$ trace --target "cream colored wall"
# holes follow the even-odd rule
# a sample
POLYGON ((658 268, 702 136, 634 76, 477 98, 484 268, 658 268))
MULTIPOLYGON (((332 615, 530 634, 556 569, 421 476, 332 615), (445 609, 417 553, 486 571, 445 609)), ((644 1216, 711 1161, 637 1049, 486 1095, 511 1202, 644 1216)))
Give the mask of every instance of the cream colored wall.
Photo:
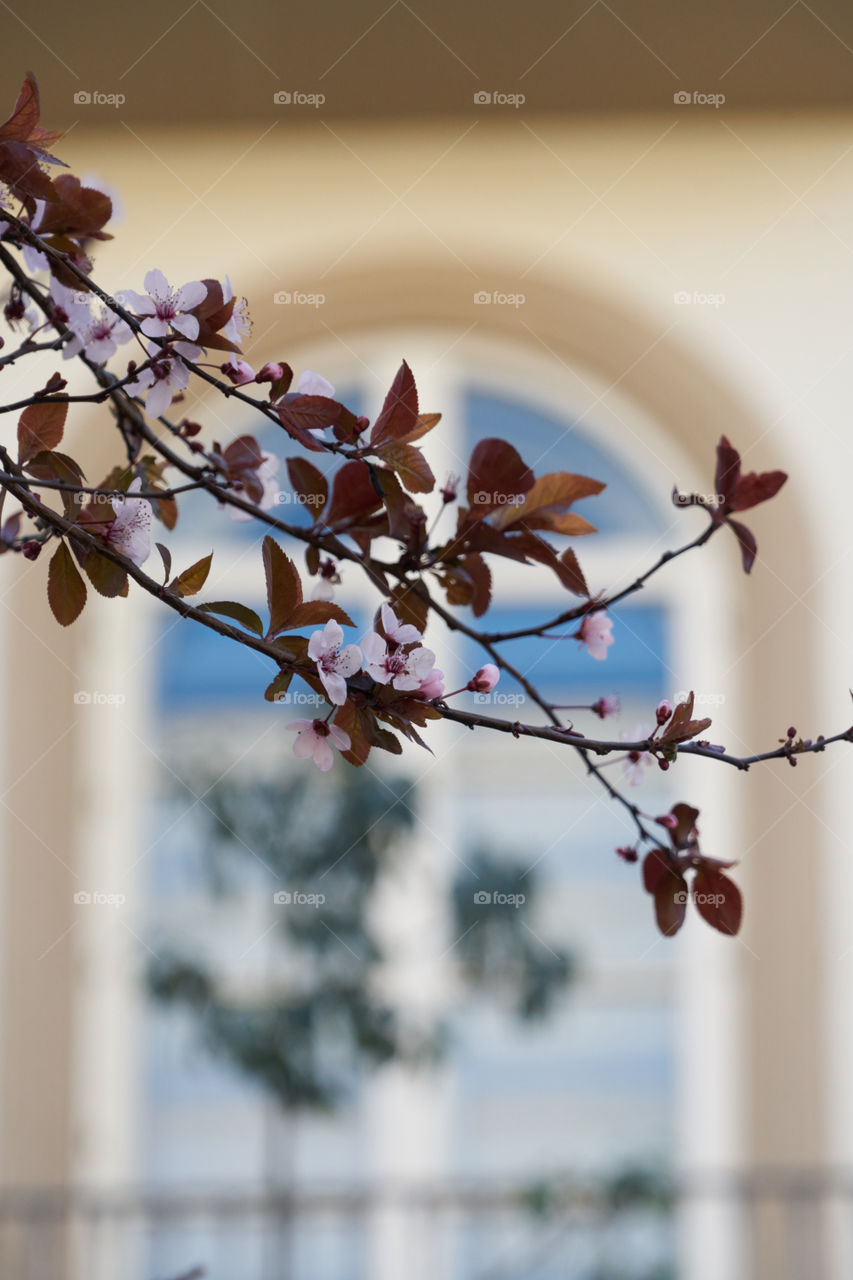
MULTIPOLYGON (((256 329, 249 358, 289 357, 301 341, 331 340, 357 352, 359 328, 418 321, 447 328, 459 352, 492 334, 580 371, 632 400, 674 438, 694 473, 674 475, 666 457, 647 456, 665 491, 675 482, 709 486, 714 440, 724 430, 740 446, 750 467, 786 466, 794 477, 781 499, 755 517, 762 557, 748 585, 741 580, 733 545, 715 545, 706 553, 728 585, 728 612, 705 619, 708 631, 725 630, 738 656, 735 667, 743 702, 726 712, 724 741, 735 750, 771 746, 791 720, 806 733, 837 730, 848 715, 850 596, 847 592, 851 286, 853 273, 853 117, 789 120, 684 111, 685 115, 565 123, 527 118, 504 125, 448 121, 413 130, 311 125, 202 135, 73 132, 63 154, 81 171, 93 170, 120 189, 127 212, 116 241, 102 253, 101 277, 112 287, 140 287, 145 269, 159 264, 174 281, 228 272, 238 291, 248 295, 256 329), (525 293, 523 307, 473 304, 480 289, 525 293), (323 307, 274 305, 277 290, 326 294, 323 307), (680 290, 726 295, 722 306, 673 303, 680 290)), ((745 812, 740 847, 717 852, 742 857, 749 911, 743 941, 733 943, 736 986, 743 997, 747 1159, 759 1164, 853 1159, 853 1111, 846 1083, 852 1067, 845 904, 850 902, 848 758, 838 751, 790 770, 774 766, 734 780, 745 812)), ((67 984, 32 968, 25 978, 45 994, 38 1008, 14 983, 6 985, 5 1177, 36 1113, 22 1110, 19 1093, 36 1054, 36 1024, 50 1029, 59 1063, 65 1050, 67 984)), ((6 976, 22 947, 18 895, 45 892, 55 870, 20 830, 19 884, 6 897, 6 976)), ((37 629, 45 625, 39 564, 19 590, 20 609, 37 629)), ((37 691, 38 673, 9 691, 19 714, 28 695, 52 725, 56 713, 37 691)), ((71 786, 75 731, 50 757, 64 788, 71 786)), ((6 642, 36 670, 37 646, 15 626, 6 642)), ((47 629, 50 644, 65 656, 81 638, 47 629)), ((682 576, 703 610, 699 559, 682 576)), ((58 1178, 68 1166, 67 1143, 49 1157, 58 1178)), ((587 410, 595 423, 596 394, 590 393, 587 410)), ((376 369, 377 388, 393 371, 376 369)))

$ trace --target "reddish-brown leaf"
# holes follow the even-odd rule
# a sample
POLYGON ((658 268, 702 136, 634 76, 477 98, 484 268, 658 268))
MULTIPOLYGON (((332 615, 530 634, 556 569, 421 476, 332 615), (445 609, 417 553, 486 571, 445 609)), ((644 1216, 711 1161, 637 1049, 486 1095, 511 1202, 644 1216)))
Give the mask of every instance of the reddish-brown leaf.
POLYGON ((337 528, 361 519, 378 509, 382 504, 382 498, 373 485, 368 465, 364 461, 353 460, 344 464, 333 478, 331 498, 322 522, 332 528, 337 528))
POLYGON ((128 581, 127 574, 123 567, 94 550, 90 550, 83 560, 83 569, 92 585, 99 594, 108 598, 113 598, 125 594, 128 581))
POLYGON ((370 442, 374 447, 388 440, 401 440, 408 436, 418 428, 418 399, 416 385, 412 372, 404 360, 399 368, 380 412, 371 431, 370 442))
POLYGON ((308 510, 314 522, 316 522, 328 499, 329 488, 327 478, 312 464, 305 459, 296 457, 285 460, 291 484, 299 500, 308 510))
POLYGON ((56 620, 63 626, 67 626, 74 622, 82 611, 87 597, 86 586, 65 543, 61 542, 49 564, 47 591, 49 604, 56 620))
POLYGON ((501 511, 509 505, 520 505, 519 501, 534 485, 534 476, 513 446, 500 438, 486 438, 475 446, 470 459, 467 481, 467 497, 470 516, 479 519, 497 510, 501 511))
POLYGON ((435 486, 435 478, 422 452, 413 445, 401 442, 393 441, 380 446, 379 453, 382 461, 396 473, 407 490, 414 493, 431 493, 435 486))
POLYGON ((750 529, 738 521, 729 518, 727 522, 736 536, 741 552, 743 569, 746 574, 750 573, 757 555, 757 542, 750 529))
POLYGON ((354 626, 355 624, 348 614, 339 606, 333 602, 319 601, 308 601, 299 604, 289 616, 282 630, 291 630, 307 626, 323 626, 327 621, 334 620, 343 625, 354 626))
POLYGON ((734 881, 720 871, 709 867, 702 867, 697 871, 693 884, 694 901, 698 912, 707 923, 722 933, 731 936, 738 934, 742 920, 743 908, 742 894, 734 881))
POLYGON ((533 529, 546 529, 570 535, 577 535, 596 531, 594 527, 581 517, 572 513, 567 515, 567 508, 579 499, 600 493, 606 487, 603 483, 587 477, 564 472, 546 474, 537 478, 519 505, 508 504, 494 514, 491 522, 503 530, 520 522, 533 529))
POLYGON ((752 472, 740 478, 736 486, 730 508, 733 511, 743 511, 770 499, 781 489, 788 477, 784 471, 777 470, 763 473, 752 472))
POLYGON ((658 928, 664 936, 674 936, 680 929, 685 919, 688 896, 687 884, 683 876, 673 874, 660 883, 654 895, 655 913, 658 928))
POLYGON ((28 406, 22 413, 18 423, 19 463, 24 464, 43 451, 54 450, 62 440, 68 408, 68 401, 45 401, 38 404, 28 406))
POLYGON ((302 602, 302 586, 299 574, 294 563, 271 536, 265 536, 263 544, 263 554, 270 622, 267 634, 272 637, 284 629, 292 613, 302 602))
POLYGON ((169 590, 180 597, 187 597, 197 594, 203 587, 207 579, 211 566, 213 551, 210 554, 195 563, 175 578, 169 586, 169 590))
POLYGON ((238 602, 224 601, 205 602, 195 606, 201 611, 226 617, 239 623, 247 629, 254 632, 260 636, 264 635, 264 625, 256 612, 248 607, 238 602))

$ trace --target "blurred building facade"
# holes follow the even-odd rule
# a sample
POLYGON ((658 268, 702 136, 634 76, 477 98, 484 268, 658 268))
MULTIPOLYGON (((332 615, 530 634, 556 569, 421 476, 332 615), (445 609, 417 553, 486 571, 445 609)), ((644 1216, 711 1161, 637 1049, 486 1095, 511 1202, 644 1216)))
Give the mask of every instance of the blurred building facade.
MULTIPOLYGON (((551 454, 555 469, 608 469, 616 495, 598 537, 577 548, 590 578, 603 587, 620 565, 638 571, 697 527, 667 502, 671 487, 710 489, 715 441, 725 431, 753 469, 786 468, 790 485, 755 520, 761 559, 747 582, 732 542, 678 562, 641 601, 602 671, 547 669, 550 687, 602 694, 621 684, 630 728, 657 697, 691 687, 713 700, 714 738, 743 753, 773 745, 791 721, 808 736, 843 728, 850 664, 847 577, 853 135, 842 83, 853 56, 844 12, 753 12, 711 32, 687 12, 674 36, 661 9, 619 17, 605 4, 564 14, 542 5, 518 37, 499 7, 481 48, 465 16, 398 5, 356 18, 334 5, 325 33, 304 13, 300 56, 272 57, 277 18, 260 7, 245 28, 206 4, 105 30, 109 58, 32 13, 11 46, 41 74, 47 123, 74 123, 62 157, 120 192, 123 218, 98 261, 103 283, 138 288, 151 265, 177 280, 226 274, 249 301, 255 328, 246 357, 319 370, 373 411, 402 356, 416 372, 423 407, 446 414, 437 473, 462 471, 472 440, 492 428, 513 438, 531 465, 551 454), (78 93, 125 94, 119 107, 72 101, 78 93)), ((537 1044, 508 1041, 473 1014, 454 1068, 430 1080, 393 1073, 337 1128, 308 1128, 298 1143, 303 1181, 443 1186, 558 1171, 561 1129, 568 1137, 563 1169, 656 1158, 692 1190, 680 1217, 677 1274, 685 1279, 849 1275, 853 1126, 848 763, 844 751, 744 775, 682 761, 665 794, 697 803, 708 848, 739 860, 748 909, 742 939, 721 940, 693 923, 675 943, 655 940, 647 900, 630 868, 608 867, 622 828, 570 767, 550 753, 463 742, 446 725, 441 756, 422 784, 445 829, 464 840, 529 831, 567 881, 553 891, 568 937, 590 960, 565 1021, 537 1044)), ((35 1191, 75 1186, 111 1193, 199 1183, 243 1143, 242 1187, 253 1185, 257 1151, 279 1124, 234 1084, 195 1076, 165 1042, 153 1077, 141 1068, 157 1041, 138 986, 153 906, 149 853, 171 848, 152 815, 154 784, 172 734, 205 732, 219 685, 218 656, 195 653, 144 601, 94 602, 66 635, 48 617, 43 566, 5 562, 0 629, 6 682, 0 950, 0 1171, 5 1187, 35 1191), (75 892, 126 892, 125 913, 83 912, 75 892), (75 703, 83 691, 124 694, 120 708, 75 703), (212 1115, 224 1126, 207 1147, 212 1115)), ((445 1000, 449 966, 433 964, 442 925, 401 900, 393 908, 423 954, 400 958, 412 999, 445 1000)), ((259 584, 255 545, 232 532, 224 516, 176 541, 187 561, 226 536, 215 585, 248 591, 259 584)), ((410 1228, 397 1209, 380 1206, 371 1219, 370 1280, 398 1274, 410 1228)), ((505 575, 508 616, 556 599, 550 584, 505 575)), ((80 413, 74 430, 92 475, 110 462, 105 431, 80 413)), ((412 857, 434 873, 436 901, 452 854, 423 826, 412 857)), ((246 428, 238 414, 202 397, 187 410, 225 435, 246 428)), ((251 698, 234 672, 222 671, 234 689, 229 711, 251 735, 251 698)), ((312 1266, 328 1279, 356 1273, 313 1253, 312 1266)), ((439 1257, 429 1274, 480 1274, 439 1257)), ((583 1259, 577 1276, 610 1273, 583 1259)))

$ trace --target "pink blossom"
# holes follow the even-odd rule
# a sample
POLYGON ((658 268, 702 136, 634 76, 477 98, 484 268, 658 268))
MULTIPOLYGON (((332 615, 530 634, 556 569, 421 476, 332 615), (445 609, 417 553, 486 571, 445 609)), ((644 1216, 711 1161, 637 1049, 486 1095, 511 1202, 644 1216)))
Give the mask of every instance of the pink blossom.
POLYGON ((284 377, 284 366, 280 363, 266 362, 258 372, 255 380, 259 383, 277 383, 284 377))
POLYGON ((365 661, 365 669, 378 684, 389 684, 399 691, 413 691, 419 689, 423 683, 429 679, 435 662, 435 654, 421 645, 407 651, 392 640, 390 644, 376 632, 369 632, 362 641, 362 649, 365 661))
MULTIPOLYGON (((236 346, 240 347, 244 339, 251 333, 252 323, 248 313, 248 305, 245 297, 241 297, 236 301, 229 320, 222 328, 222 335, 236 346)), ((226 275, 223 287, 223 302, 228 303, 234 296, 234 291, 228 276, 226 275)))
POLYGON ((295 389, 295 393, 301 395, 321 396, 328 398, 334 398, 335 390, 333 385, 320 375, 310 370, 305 370, 299 376, 295 389))
POLYGON ((207 295, 207 288, 201 281, 192 281, 176 289, 172 288, 161 270, 152 268, 146 275, 144 281, 147 296, 131 290, 123 291, 129 309, 147 317, 141 324, 141 332, 150 338, 166 338, 171 328, 191 340, 197 339, 199 331, 199 322, 196 316, 190 314, 191 310, 203 302, 207 295))
POLYGON ((115 512, 115 519, 110 526, 105 536, 108 543, 138 566, 142 565, 150 554, 150 532, 152 517, 152 508, 149 500, 131 497, 141 489, 141 479, 137 476, 130 485, 124 498, 112 498, 112 505, 115 512))
POLYGON ((672 714, 673 709, 671 704, 668 700, 664 699, 658 705, 656 709, 656 716, 657 726, 663 726, 672 714))
MULTIPOLYGON (((271 508, 279 501, 280 488, 277 478, 280 466, 280 460, 275 456, 269 453, 263 453, 260 465, 255 469, 254 474, 263 486, 263 494, 255 505, 264 510, 271 508)), ((234 506, 229 506, 231 518, 236 521, 246 522, 252 519, 250 513, 234 506)))
POLYGON ((480 668, 466 686, 467 690, 478 693, 490 693, 499 681, 500 675, 499 669, 493 664, 489 663, 480 668))
POLYGON ((351 749, 351 737, 335 725, 321 720, 296 719, 285 727, 298 733, 293 746, 294 755, 302 759, 313 758, 315 764, 321 771, 326 772, 331 768, 334 760, 333 746, 342 752, 351 749))
POLYGON ((125 386, 131 394, 138 394, 150 388, 146 401, 146 410, 151 417, 160 418, 170 407, 174 393, 185 389, 189 381, 189 369, 180 356, 194 361, 201 353, 201 349, 188 343, 175 343, 173 353, 158 355, 161 349, 154 344, 149 347, 149 353, 156 356, 153 364, 140 370, 134 380, 125 386))
MULTIPOLYGON (((640 785, 644 779, 646 767, 654 765, 655 761, 654 755, 647 751, 631 751, 623 760, 623 776, 630 785, 635 786, 640 785)), ((632 733, 624 733, 620 736, 623 741, 637 742, 649 740, 653 732, 647 725, 637 724, 632 733)))
POLYGON ((608 646, 613 643, 612 628, 612 621, 604 610, 598 610, 584 616, 580 629, 576 635, 593 659, 602 660, 606 659, 608 646))
POLYGON ((73 336, 63 349, 63 359, 70 359, 83 350, 88 358, 98 364, 103 364, 117 353, 118 347, 132 340, 133 334, 128 324, 102 304, 95 304, 94 295, 80 291, 74 291, 53 277, 50 288, 51 296, 67 317, 67 326, 73 336))
POLYGON ((388 641, 400 645, 419 643, 423 638, 422 633, 413 624, 402 624, 391 606, 387 603, 383 603, 381 607, 381 616, 382 626, 388 641))
POLYGON ((329 620, 322 631, 315 631, 309 639, 308 655, 317 665, 319 677, 331 701, 337 705, 344 705, 347 697, 346 679, 360 669, 362 662, 362 652, 356 644, 343 645, 344 636, 340 625, 333 620, 329 620))
POLYGON ((440 698, 444 694, 445 684, 443 672, 436 668, 433 668, 422 682, 418 690, 419 694, 424 698, 429 700, 440 698))
POLYGON ((619 699, 614 696, 607 695, 601 697, 594 703, 590 709, 598 715, 601 719, 605 719, 609 715, 617 714, 620 710, 620 704, 619 699))

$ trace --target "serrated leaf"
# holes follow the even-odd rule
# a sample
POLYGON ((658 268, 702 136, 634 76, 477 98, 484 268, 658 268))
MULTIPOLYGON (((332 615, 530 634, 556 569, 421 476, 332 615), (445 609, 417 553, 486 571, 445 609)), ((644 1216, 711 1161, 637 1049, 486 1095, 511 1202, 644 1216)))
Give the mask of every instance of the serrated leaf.
POLYGON ((200 603, 197 607, 200 611, 229 618, 239 623, 247 629, 262 637, 264 633, 263 622, 257 613, 248 607, 238 602, 222 601, 200 603))
POLYGON ((41 452, 53 450, 62 440, 68 407, 67 401, 45 401, 38 404, 29 406, 22 413, 18 423, 19 463, 24 464, 41 452))
POLYGON ((302 602, 303 596, 301 579, 296 566, 279 545, 271 536, 267 535, 263 542, 263 557, 270 622, 267 635, 273 636, 285 628, 289 617, 302 602))
POLYGON ((209 574, 213 552, 203 558, 184 571, 173 580, 169 588, 173 593, 183 598, 197 594, 203 587, 209 574))
POLYGON ((264 694, 266 700, 272 702, 277 702, 282 700, 288 689, 293 677, 293 672, 279 671, 273 680, 267 687, 264 694))
POLYGON ((49 564, 47 591, 49 604, 56 620, 63 626, 67 626, 74 622, 85 606, 87 595, 85 583, 76 566, 67 545, 62 541, 54 554, 49 564))
POLYGON ((108 598, 113 598, 125 594, 128 580, 128 576, 125 569, 107 557, 94 550, 90 550, 83 561, 83 569, 92 585, 99 594, 108 598))
POLYGON ((418 401, 416 385, 412 372, 405 359, 398 370, 371 432, 370 443, 374 447, 388 440, 400 440, 407 436, 418 428, 418 401))
POLYGON ((334 620, 341 624, 351 627, 355 625, 353 621, 341 607, 331 602, 321 601, 308 601, 298 605, 289 616, 281 630, 292 630, 306 626, 323 626, 327 621, 334 620))
POLYGON ((333 478, 331 495, 327 509, 323 517, 323 524, 336 529, 363 517, 377 510, 382 504, 382 495, 375 490, 368 465, 364 461, 353 460, 344 464, 333 478))
POLYGON ((291 485, 302 504, 307 507, 315 523, 318 519, 328 499, 329 489, 328 480, 319 469, 305 459, 296 457, 285 460, 291 485))
POLYGON ((422 452, 413 445, 398 441, 394 441, 381 446, 379 454, 384 464, 395 472, 406 489, 413 493, 431 493, 435 486, 435 478, 422 452))
POLYGON ((538 477, 520 504, 508 504, 495 511, 491 521, 497 528, 506 529, 520 523, 531 529, 542 529, 573 536, 594 532, 594 527, 582 517, 567 511, 568 507, 581 498, 597 495, 606 487, 603 483, 585 476, 564 472, 556 472, 538 477))

